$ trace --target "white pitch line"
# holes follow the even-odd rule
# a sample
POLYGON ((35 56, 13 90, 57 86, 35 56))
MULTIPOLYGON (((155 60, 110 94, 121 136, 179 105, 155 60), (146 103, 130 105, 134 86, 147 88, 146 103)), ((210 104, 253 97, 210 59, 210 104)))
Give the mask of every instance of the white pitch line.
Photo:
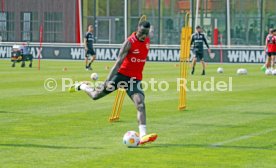
POLYGON ((219 142, 212 144, 210 145, 216 147, 218 146, 221 146, 226 144, 238 141, 251 138, 257 136, 266 134, 271 132, 276 131, 276 128, 272 128, 270 129, 264 130, 260 132, 255 133, 246 135, 231 139, 225 141, 219 142))

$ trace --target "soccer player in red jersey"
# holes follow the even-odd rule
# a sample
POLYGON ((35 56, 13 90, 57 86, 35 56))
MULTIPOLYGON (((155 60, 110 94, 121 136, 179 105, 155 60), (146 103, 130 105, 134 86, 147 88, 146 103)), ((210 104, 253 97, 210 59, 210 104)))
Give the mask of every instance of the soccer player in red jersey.
POLYGON ((274 68, 276 52, 276 29, 271 29, 270 28, 269 33, 266 38, 266 45, 265 49, 267 52, 266 68, 268 69, 270 68, 274 68))
POLYGON ((150 27, 150 23, 147 21, 141 21, 138 25, 137 31, 131 34, 123 44, 122 48, 121 48, 117 59, 106 80, 102 86, 98 88, 93 88, 84 82, 79 83, 72 86, 69 90, 71 92, 82 90, 86 92, 93 100, 99 99, 105 96, 119 88, 124 88, 131 99, 134 103, 137 110, 137 117, 139 126, 140 140, 140 144, 144 144, 146 143, 155 141, 157 137, 156 133, 146 135, 146 123, 145 96, 141 85, 142 75, 143 70, 147 57, 149 49, 150 41, 149 35, 150 27))
POLYGON ((273 52, 272 57, 272 68, 276 69, 275 68, 275 64, 276 52, 276 29, 273 30, 273 34, 274 42, 272 48, 272 54, 273 52))

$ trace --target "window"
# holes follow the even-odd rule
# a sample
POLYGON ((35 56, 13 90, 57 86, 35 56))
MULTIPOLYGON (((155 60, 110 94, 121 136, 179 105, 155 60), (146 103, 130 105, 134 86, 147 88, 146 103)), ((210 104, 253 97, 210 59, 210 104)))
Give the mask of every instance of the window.
POLYGON ((7 15, 6 13, 2 13, 1 11, 0 16, 0 35, 2 40, 6 40, 7 38, 7 15))
POLYGON ((61 12, 46 12, 44 18, 44 38, 46 42, 60 42, 64 41, 63 29, 63 17, 61 12))
POLYGON ((22 33, 22 40, 25 41, 30 41, 31 39, 31 30, 32 32, 31 27, 31 13, 29 12, 25 12, 23 13, 22 14, 23 18, 22 33))
POLYGON ((14 13, 8 12, 0 12, 0 34, 2 41, 15 41, 15 26, 14 17, 14 13))
POLYGON ((29 41, 38 42, 39 40, 39 28, 38 13, 36 12, 21 12, 20 19, 21 26, 20 29, 21 37, 21 41, 29 41))

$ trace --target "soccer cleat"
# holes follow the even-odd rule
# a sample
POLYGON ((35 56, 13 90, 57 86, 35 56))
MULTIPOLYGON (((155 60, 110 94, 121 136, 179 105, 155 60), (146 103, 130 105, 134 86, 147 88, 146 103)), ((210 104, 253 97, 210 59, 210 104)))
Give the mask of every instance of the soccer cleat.
POLYGON ((80 86, 82 83, 81 81, 80 83, 76 83, 70 86, 68 90, 70 93, 78 91, 80 91, 80 86))
POLYGON ((89 85, 91 83, 88 81, 81 81, 83 82, 79 82, 74 84, 70 86, 68 90, 70 92, 74 92, 82 90, 80 88, 80 86, 83 84, 89 85))
POLYGON ((205 70, 203 70, 201 75, 205 75, 205 70))
POLYGON ((92 70, 92 67, 89 65, 88 65, 85 67, 86 71, 92 70))
POLYGON ((153 142, 157 139, 158 135, 155 133, 151 133, 153 134, 149 134, 142 137, 139 143, 139 145, 144 145, 144 144, 153 142))

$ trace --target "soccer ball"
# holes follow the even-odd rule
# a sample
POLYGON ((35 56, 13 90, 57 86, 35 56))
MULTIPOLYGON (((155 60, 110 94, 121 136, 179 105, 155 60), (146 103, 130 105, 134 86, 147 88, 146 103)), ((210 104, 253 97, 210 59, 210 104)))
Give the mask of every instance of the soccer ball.
POLYGON ((237 74, 240 75, 246 75, 247 74, 247 70, 243 68, 241 68, 237 70, 237 74))
POLYGON ((219 67, 217 70, 217 73, 223 73, 223 68, 219 67))
POLYGON ((268 75, 272 75, 272 70, 270 69, 266 69, 265 74, 268 75))
POLYGON ((124 135, 123 139, 123 143, 128 147, 136 147, 139 145, 140 137, 139 139, 139 134, 137 132, 133 131, 127 131, 124 135))
POLYGON ((272 71, 272 75, 276 75, 276 69, 275 69, 272 71))
POLYGON ((91 79, 95 81, 98 80, 98 74, 96 73, 92 73, 90 77, 91 77, 91 79))

